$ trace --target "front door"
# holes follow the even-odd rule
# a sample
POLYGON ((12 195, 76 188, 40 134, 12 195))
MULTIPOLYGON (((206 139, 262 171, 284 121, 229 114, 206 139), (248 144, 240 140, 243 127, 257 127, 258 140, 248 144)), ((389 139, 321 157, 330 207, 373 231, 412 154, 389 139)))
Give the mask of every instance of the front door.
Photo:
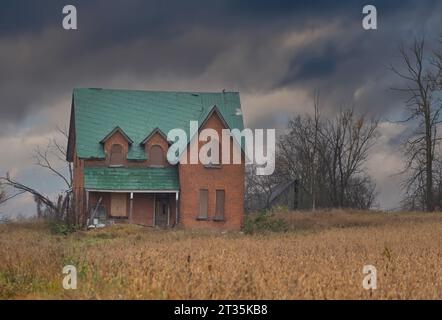
POLYGON ((170 212, 169 203, 167 195, 156 195, 155 214, 155 225, 157 226, 164 227, 168 225, 170 216, 169 217, 170 212))

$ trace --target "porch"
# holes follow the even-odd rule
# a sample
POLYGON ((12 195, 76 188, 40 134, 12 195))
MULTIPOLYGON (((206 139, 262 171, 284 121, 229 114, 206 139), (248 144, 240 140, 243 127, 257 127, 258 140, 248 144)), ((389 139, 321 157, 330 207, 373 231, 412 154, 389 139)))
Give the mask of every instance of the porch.
POLYGON ((99 168, 85 168, 85 198, 86 212, 89 220, 88 224, 103 223, 131 223, 149 226, 156 226, 163 227, 174 226, 179 223, 179 190, 178 175, 176 167, 152 168, 101 167, 99 168))
POLYGON ((91 223, 94 219, 98 219, 98 223, 131 223, 148 226, 168 227, 176 225, 179 221, 178 212, 178 208, 179 192, 167 192, 137 191, 133 192, 119 191, 90 191, 86 190, 86 203, 91 223))

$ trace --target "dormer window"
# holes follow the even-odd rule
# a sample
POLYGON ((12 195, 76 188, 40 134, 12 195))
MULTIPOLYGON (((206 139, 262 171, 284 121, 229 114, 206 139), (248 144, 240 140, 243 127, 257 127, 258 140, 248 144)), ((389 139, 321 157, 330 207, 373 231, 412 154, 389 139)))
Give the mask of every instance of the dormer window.
POLYGON ((151 166, 159 167, 163 167, 165 163, 165 161, 164 152, 162 147, 158 145, 153 145, 150 149, 150 162, 151 166))
POLYGON ((110 166, 116 167, 125 165, 124 164, 124 153, 123 146, 120 144, 114 144, 111 146, 110 155, 110 166))
POLYGON ((99 142, 102 144, 107 155, 107 159, 109 162, 109 166, 114 167, 119 167, 124 166, 126 158, 126 153, 128 149, 133 142, 130 138, 121 128, 117 126, 99 142))

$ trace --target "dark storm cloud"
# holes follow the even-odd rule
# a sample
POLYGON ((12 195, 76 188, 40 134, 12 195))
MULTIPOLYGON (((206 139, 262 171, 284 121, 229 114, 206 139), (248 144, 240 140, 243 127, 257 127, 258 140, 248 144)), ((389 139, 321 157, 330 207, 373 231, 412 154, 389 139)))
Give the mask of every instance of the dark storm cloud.
POLYGON ((60 2, 54 1, 48 1, 47 3, 48 7, 44 6, 38 1, 26 1, 6 0, 1 2, 0 19, 0 36, 12 36, 24 32, 28 32, 32 30, 37 31, 48 24, 55 21, 57 14, 61 11, 60 6, 60 2))
POLYGON ((427 54, 431 54, 431 49, 442 30, 442 8, 441 3, 430 2, 419 4, 415 2, 415 7, 411 8, 409 2, 404 5, 390 6, 390 14, 382 10, 382 6, 378 5, 378 31, 365 31, 360 26, 360 21, 347 21, 345 28, 325 41, 306 46, 302 50, 295 52, 290 61, 290 65, 278 85, 291 89, 298 88, 316 88, 335 109, 344 105, 355 105, 363 112, 392 119, 391 113, 396 113, 395 119, 400 118, 400 109, 406 99, 403 95, 399 95, 391 90, 392 87, 398 87, 402 80, 392 73, 389 67, 393 64, 400 67, 398 48, 401 43, 408 45, 416 38, 425 37, 427 42, 427 54))
MULTIPOLYGON (((0 91, 2 116, 0 123, 15 123, 42 106, 49 105, 62 96, 68 96, 74 86, 103 86, 121 74, 149 78, 167 75, 185 79, 192 79, 201 75, 220 59, 233 50, 238 50, 239 54, 230 58, 233 67, 217 68, 211 78, 220 78, 220 87, 233 84, 244 91, 270 91, 281 87, 318 88, 333 101, 344 95, 351 98, 356 89, 383 72, 381 62, 389 58, 393 51, 391 44, 405 36, 410 15, 423 22, 438 7, 434 1, 373 1, 378 8, 380 29, 371 35, 360 27, 364 1, 254 1, 234 0, 209 2, 205 1, 69 1, 77 6, 79 31, 64 31, 61 27, 61 9, 64 3, 60 1, 22 1, 2 1, 0 13, 0 91), (289 60, 284 72, 267 77, 256 70, 266 65, 280 63, 278 54, 284 56, 287 49, 279 47, 278 38, 289 30, 302 32, 312 25, 326 25, 338 20, 347 29, 339 34, 331 34, 324 42, 311 44, 296 51, 289 60), (239 66, 241 75, 236 74, 239 66)), ((361 99, 377 104, 366 92, 361 99)), ((378 89, 372 84, 371 90, 378 89)))
POLYGON ((324 78, 330 75, 335 71, 339 58, 332 46, 323 51, 315 52, 306 51, 295 56, 290 62, 286 75, 278 85, 283 85, 296 84, 296 82, 309 80, 313 78, 317 79, 324 78))

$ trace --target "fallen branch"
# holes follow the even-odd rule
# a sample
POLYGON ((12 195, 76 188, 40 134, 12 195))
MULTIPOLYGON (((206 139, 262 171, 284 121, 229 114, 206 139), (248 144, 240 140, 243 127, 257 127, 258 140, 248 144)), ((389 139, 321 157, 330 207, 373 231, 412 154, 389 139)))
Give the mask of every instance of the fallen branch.
POLYGON ((38 191, 19 182, 14 180, 10 177, 9 173, 7 173, 6 177, 0 177, 0 181, 3 185, 12 187, 13 188, 19 190, 19 192, 12 197, 14 197, 18 195, 26 192, 31 194, 35 197, 36 197, 49 208, 55 211, 59 211, 56 205, 47 197, 43 195, 39 192, 38 191))

